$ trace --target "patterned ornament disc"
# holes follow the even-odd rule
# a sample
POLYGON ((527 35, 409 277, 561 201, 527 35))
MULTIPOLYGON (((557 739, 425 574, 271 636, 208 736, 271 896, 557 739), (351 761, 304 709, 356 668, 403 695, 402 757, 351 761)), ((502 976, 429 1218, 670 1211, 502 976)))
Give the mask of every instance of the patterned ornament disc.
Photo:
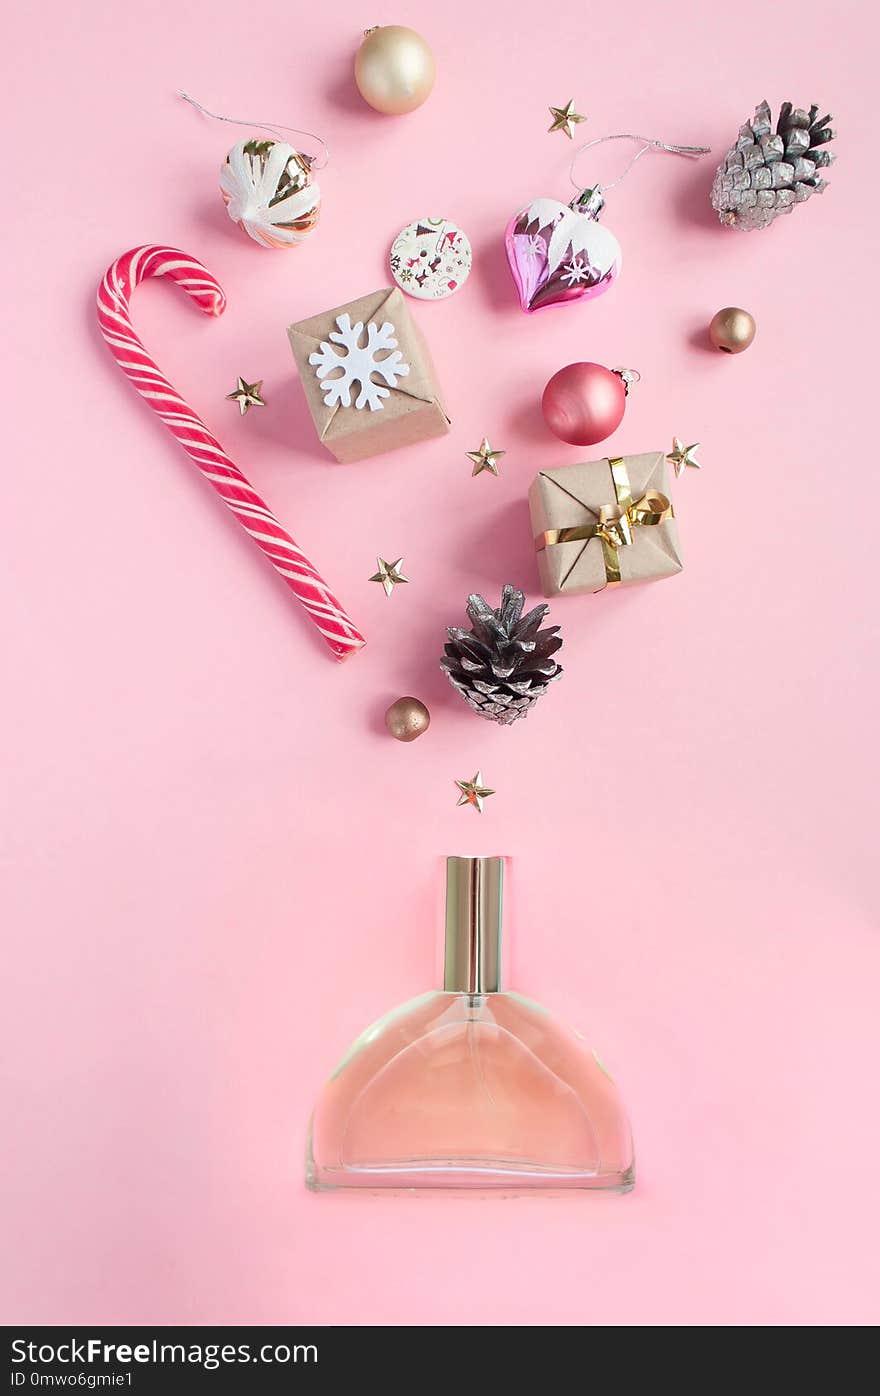
POLYGON ((404 292, 416 298, 428 300, 444 298, 459 290, 470 274, 472 259, 471 245, 467 237, 456 224, 446 219, 419 219, 404 227, 393 242, 390 255, 390 269, 395 280, 404 292))

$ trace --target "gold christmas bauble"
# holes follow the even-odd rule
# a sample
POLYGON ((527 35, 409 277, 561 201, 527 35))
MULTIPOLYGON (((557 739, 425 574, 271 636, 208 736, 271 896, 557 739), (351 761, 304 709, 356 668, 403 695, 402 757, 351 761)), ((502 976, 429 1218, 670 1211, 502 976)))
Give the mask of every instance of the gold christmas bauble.
POLYGON ((712 344, 719 350, 729 353, 740 353, 750 346, 755 336, 756 330, 755 320, 748 311, 737 307, 725 307, 717 312, 710 322, 709 333, 712 344))
POLYGON ((430 715, 427 707, 419 699, 409 696, 403 696, 390 705, 385 714, 386 727, 394 738, 403 742, 411 742, 427 730, 430 723, 430 715))
POLYGON ((417 32, 405 26, 390 25, 375 27, 367 31, 355 59, 355 81, 364 100, 377 111, 386 114, 403 114, 415 110, 428 98, 434 83, 434 59, 429 45, 417 32))

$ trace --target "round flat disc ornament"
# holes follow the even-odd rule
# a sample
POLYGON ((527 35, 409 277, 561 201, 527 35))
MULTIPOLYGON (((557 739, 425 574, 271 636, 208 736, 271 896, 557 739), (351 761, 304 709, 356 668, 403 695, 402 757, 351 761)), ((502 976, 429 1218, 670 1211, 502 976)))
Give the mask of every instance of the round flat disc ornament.
POLYGON ((473 254, 468 238, 455 223, 445 219, 419 219, 404 227, 393 242, 390 255, 390 269, 395 280, 404 292, 416 298, 427 300, 444 298, 458 291, 470 275, 473 254))

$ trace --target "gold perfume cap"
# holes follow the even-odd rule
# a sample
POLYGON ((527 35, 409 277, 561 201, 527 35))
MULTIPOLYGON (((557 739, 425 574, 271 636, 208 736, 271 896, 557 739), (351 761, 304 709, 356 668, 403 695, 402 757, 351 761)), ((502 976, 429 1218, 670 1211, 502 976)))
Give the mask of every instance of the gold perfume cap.
POLYGON ((469 857, 451 856, 447 858, 444 988, 446 992, 481 994, 499 992, 500 986, 503 887, 505 858, 501 857, 469 857))

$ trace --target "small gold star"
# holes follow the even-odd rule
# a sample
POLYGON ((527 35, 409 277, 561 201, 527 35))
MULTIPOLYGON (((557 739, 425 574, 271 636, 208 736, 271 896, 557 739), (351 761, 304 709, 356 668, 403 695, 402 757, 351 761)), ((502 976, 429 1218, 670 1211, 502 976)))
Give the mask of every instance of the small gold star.
POLYGON ((666 461, 673 466, 676 478, 680 477, 687 466, 701 469, 701 465, 693 453, 699 448, 699 442, 686 446, 677 436, 673 438, 672 451, 666 455, 666 461))
POLYGON ((577 113, 574 109, 574 100, 572 99, 563 108, 548 107, 553 119, 553 124, 548 129, 550 133, 559 130, 563 131, 572 140, 574 126, 578 123, 584 122, 587 118, 577 113))
POLYGON ((236 389, 231 393, 227 395, 227 400, 236 401, 240 408, 241 415, 244 416, 252 406, 262 407, 266 405, 261 393, 262 385, 262 380, 254 383, 249 383, 240 376, 238 376, 236 389))
POLYGON ((456 806, 469 805, 474 807, 478 813, 483 813, 483 801, 496 792, 482 784, 482 773, 478 770, 472 780, 468 781, 456 780, 455 783, 461 793, 456 806))
POLYGON ((484 436, 478 450, 466 452, 467 457, 475 464, 471 476, 476 476, 486 469, 497 477, 499 473, 498 464, 505 451, 491 448, 488 438, 484 436))
POLYGON ((386 595, 390 597, 396 584, 409 583, 409 579, 402 575, 399 569, 402 562, 402 558, 389 562, 377 556, 378 571, 368 579, 382 585, 386 595))

